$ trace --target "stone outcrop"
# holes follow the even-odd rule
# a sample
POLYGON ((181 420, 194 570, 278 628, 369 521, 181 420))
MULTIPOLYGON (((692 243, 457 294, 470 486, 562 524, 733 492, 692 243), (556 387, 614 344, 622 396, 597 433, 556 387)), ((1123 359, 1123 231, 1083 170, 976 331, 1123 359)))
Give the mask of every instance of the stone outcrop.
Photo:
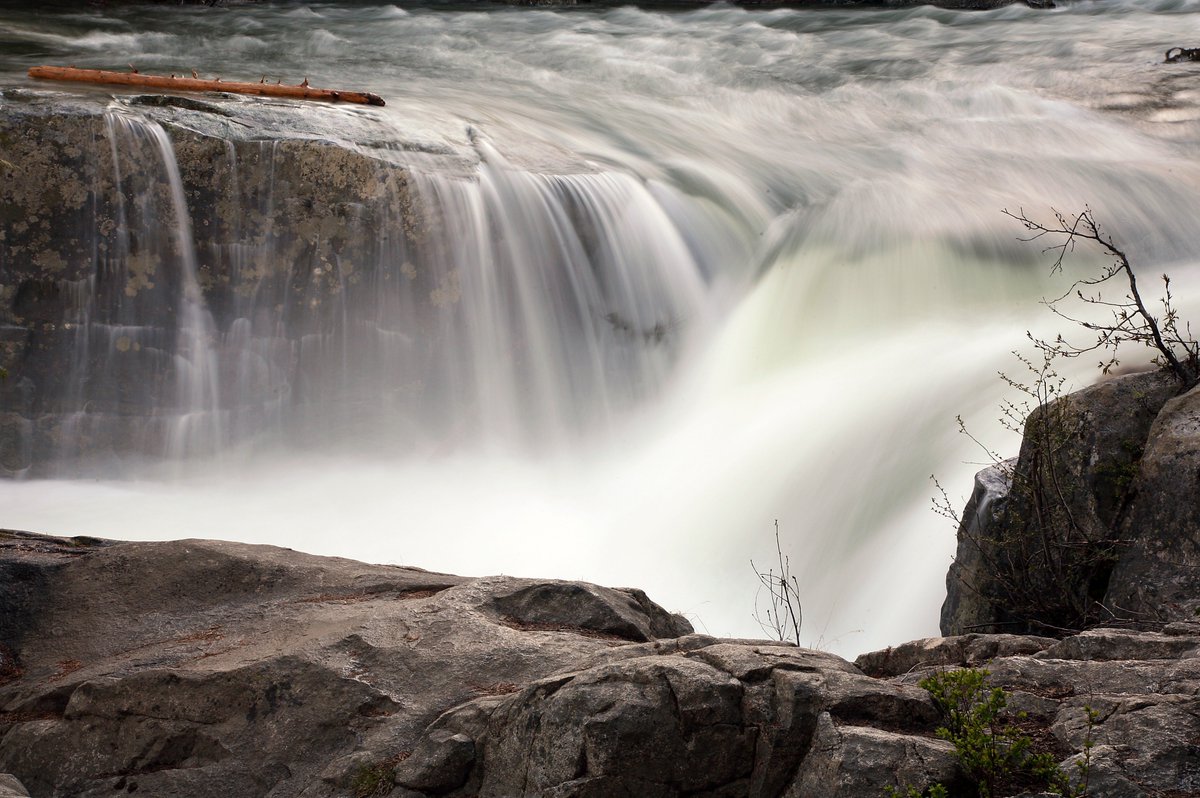
POLYGON ((693 633, 686 621, 659 608, 642 592, 570 582, 491 577, 476 579, 299 554, 290 550, 212 541, 128 543, 5 532, 0 536, 0 772, 11 773, 34 796, 368 796, 788 796, 792 798, 860 798, 902 785, 963 784, 952 746, 933 734, 941 719, 919 679, 936 670, 967 665, 987 667, 1043 744, 1070 766, 1088 734, 1084 706, 1095 708, 1092 797, 1185 795, 1199 786, 1200 625, 1177 623, 1160 632, 1097 630, 1065 639, 1009 635, 973 635, 913 642, 848 662, 834 655, 765 641, 723 640, 693 633))
MULTIPOLYGON (((440 718, 429 734, 451 734, 471 743, 475 761, 459 767, 451 795, 522 795, 805 795, 854 796, 867 786, 891 783, 898 771, 918 780, 954 778, 955 762, 946 744, 924 738, 938 717, 923 690, 874 681, 837 657, 795 648, 694 637, 620 656, 578 671, 552 675, 503 700, 481 700, 456 709, 440 718)), ((396 776, 401 786, 416 787, 404 763, 396 776)))
POLYGON ((948 596, 942 612, 942 634, 974 632, 1057 631, 1118 620, 1150 627, 1171 621, 1193 619, 1200 608, 1200 506, 1189 475, 1200 471, 1200 395, 1195 388, 1179 397, 1177 383, 1164 372, 1149 372, 1112 379, 1068 396, 1031 413, 1018 459, 981 471, 959 530, 958 554, 947 578, 948 596))

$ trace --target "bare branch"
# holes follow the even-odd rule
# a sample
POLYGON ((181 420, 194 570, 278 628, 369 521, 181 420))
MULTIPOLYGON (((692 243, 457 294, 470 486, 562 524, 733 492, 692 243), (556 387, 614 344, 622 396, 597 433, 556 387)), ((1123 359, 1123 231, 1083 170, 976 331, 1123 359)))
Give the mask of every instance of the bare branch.
POLYGON ((1035 346, 1056 356, 1073 357, 1099 350, 1110 351, 1110 356, 1098 365, 1106 372, 1118 364, 1117 351, 1122 342, 1148 346, 1156 352, 1155 362, 1170 371, 1186 387, 1200 381, 1200 348, 1187 327, 1183 333, 1178 329, 1177 313, 1172 304, 1169 276, 1164 275, 1163 315, 1160 320, 1150 313, 1140 293, 1135 272, 1127 255, 1098 224, 1090 208, 1070 217, 1052 208, 1056 223, 1049 225, 1029 218, 1022 209, 1004 212, 1034 234, 1024 240, 1047 238, 1060 241, 1043 251, 1057 253, 1050 271, 1060 272, 1066 254, 1073 251, 1078 241, 1090 242, 1114 260, 1096 276, 1077 280, 1060 296, 1043 301, 1056 315, 1098 335, 1091 345, 1071 344, 1060 336, 1053 341, 1034 339, 1035 346), (1104 307, 1111 311, 1111 321, 1096 322, 1078 318, 1058 307, 1071 295, 1088 305, 1104 307), (1105 300, 1100 293, 1084 293, 1083 289, 1098 286, 1118 277, 1123 279, 1128 291, 1123 301, 1105 300))
POLYGON ((775 523, 775 539, 779 573, 770 568, 764 572, 751 561, 751 566, 760 582, 760 593, 765 588, 769 599, 769 607, 759 610, 757 598, 754 616, 763 631, 776 640, 799 645, 802 622, 802 609, 800 601, 798 580, 790 571, 790 560, 782 552, 778 519, 775 523))

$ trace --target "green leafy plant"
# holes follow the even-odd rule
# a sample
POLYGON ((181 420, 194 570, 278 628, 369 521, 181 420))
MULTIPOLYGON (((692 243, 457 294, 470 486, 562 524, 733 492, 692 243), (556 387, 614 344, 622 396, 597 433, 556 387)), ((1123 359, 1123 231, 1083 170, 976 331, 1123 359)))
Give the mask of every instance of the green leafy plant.
POLYGON ((987 670, 964 669, 936 674, 921 681, 920 685, 927 690, 944 718, 945 724, 937 730, 938 736, 952 743, 966 775, 977 785, 979 798, 995 798, 1002 787, 1012 782, 1020 771, 1036 767, 1031 750, 1032 740, 1010 725, 1002 715, 1007 703, 1007 694, 1001 688, 988 688, 986 684, 987 670))
MULTIPOLYGON (((968 668, 938 672, 919 681, 943 716, 943 725, 937 729, 937 736, 951 743, 963 771, 979 798, 999 798, 1029 787, 1046 790, 1067 798, 1083 798, 1087 795, 1094 725, 1100 717, 1090 707, 1086 708, 1088 725, 1082 754, 1076 763, 1078 777, 1073 783, 1050 752, 1036 750, 1034 741, 1014 723, 1025 718, 1023 713, 1008 713, 1008 692, 987 684, 988 671, 968 668)), ((949 798, 946 785, 934 784, 921 788, 907 786, 901 789, 888 787, 886 798, 949 798)))

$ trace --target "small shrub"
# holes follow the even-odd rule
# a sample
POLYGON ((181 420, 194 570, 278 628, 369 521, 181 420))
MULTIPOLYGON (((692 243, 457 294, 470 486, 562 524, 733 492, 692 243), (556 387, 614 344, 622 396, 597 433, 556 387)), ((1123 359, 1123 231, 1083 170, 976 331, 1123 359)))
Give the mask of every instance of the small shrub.
POLYGON ((1033 768, 1038 764, 1032 761, 1031 739, 1008 724, 1002 715, 1007 703, 1007 694, 1000 688, 988 688, 986 684, 987 670, 965 669, 936 674, 921 681, 920 685, 929 692, 946 723, 936 731, 939 737, 952 743, 961 764, 969 779, 977 785, 979 798, 995 798, 1002 787, 1011 783, 1020 772, 1033 768))
MULTIPOLYGON (((936 673, 918 682, 929 693, 945 724, 937 729, 938 737, 952 743, 963 771, 973 785, 978 798, 999 798, 1029 787, 1046 790, 1068 798, 1083 798, 1087 795, 1094 725, 1100 717, 1090 707, 1086 709, 1088 726, 1082 755, 1076 762, 1078 777, 1074 784, 1049 752, 1034 750, 1034 741, 1012 723, 1013 716, 1006 712, 1008 694, 1003 689, 987 686, 988 671, 970 668, 936 673)), ((889 798, 949 798, 945 785, 935 784, 921 789, 909 786, 902 789, 888 788, 885 794, 889 798)))

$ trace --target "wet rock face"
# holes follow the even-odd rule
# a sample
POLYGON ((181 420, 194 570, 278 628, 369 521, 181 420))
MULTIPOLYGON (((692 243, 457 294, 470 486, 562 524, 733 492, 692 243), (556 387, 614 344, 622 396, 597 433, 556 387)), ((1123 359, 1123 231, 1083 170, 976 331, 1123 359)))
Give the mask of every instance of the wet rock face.
POLYGON ((0 362, 9 375, 0 384, 0 474, 126 474, 138 459, 196 460, 233 447, 266 446, 281 439, 307 447, 333 441, 389 451, 446 433, 458 440, 482 427, 535 442, 587 427, 655 389, 673 357, 676 322, 694 316, 702 272, 644 185, 624 175, 596 175, 592 165, 540 143, 518 148, 515 161, 493 152, 468 131, 426 131, 390 110, 241 98, 87 95, 6 91, 0 97, 0 362), (613 203, 642 205, 647 213, 611 214, 613 203))
MULTIPOLYGON (((248 427, 301 391, 313 396, 324 389, 320 347, 301 344, 347 333, 347 307, 368 312, 432 292, 424 274, 411 267, 422 228, 405 169, 360 147, 321 137, 323 130, 268 105, 158 97, 128 97, 116 104, 13 90, 0 98, 0 364, 10 375, 0 386, 0 467, 12 474, 43 467, 50 459, 164 452, 170 415, 195 411, 240 416, 248 427), (206 379, 221 395, 203 396, 206 379)), ((415 326, 422 303, 413 299, 410 316, 415 326)), ((332 118, 325 127, 335 131, 342 119, 332 118)), ((313 116, 349 114, 337 108, 313 116)))

